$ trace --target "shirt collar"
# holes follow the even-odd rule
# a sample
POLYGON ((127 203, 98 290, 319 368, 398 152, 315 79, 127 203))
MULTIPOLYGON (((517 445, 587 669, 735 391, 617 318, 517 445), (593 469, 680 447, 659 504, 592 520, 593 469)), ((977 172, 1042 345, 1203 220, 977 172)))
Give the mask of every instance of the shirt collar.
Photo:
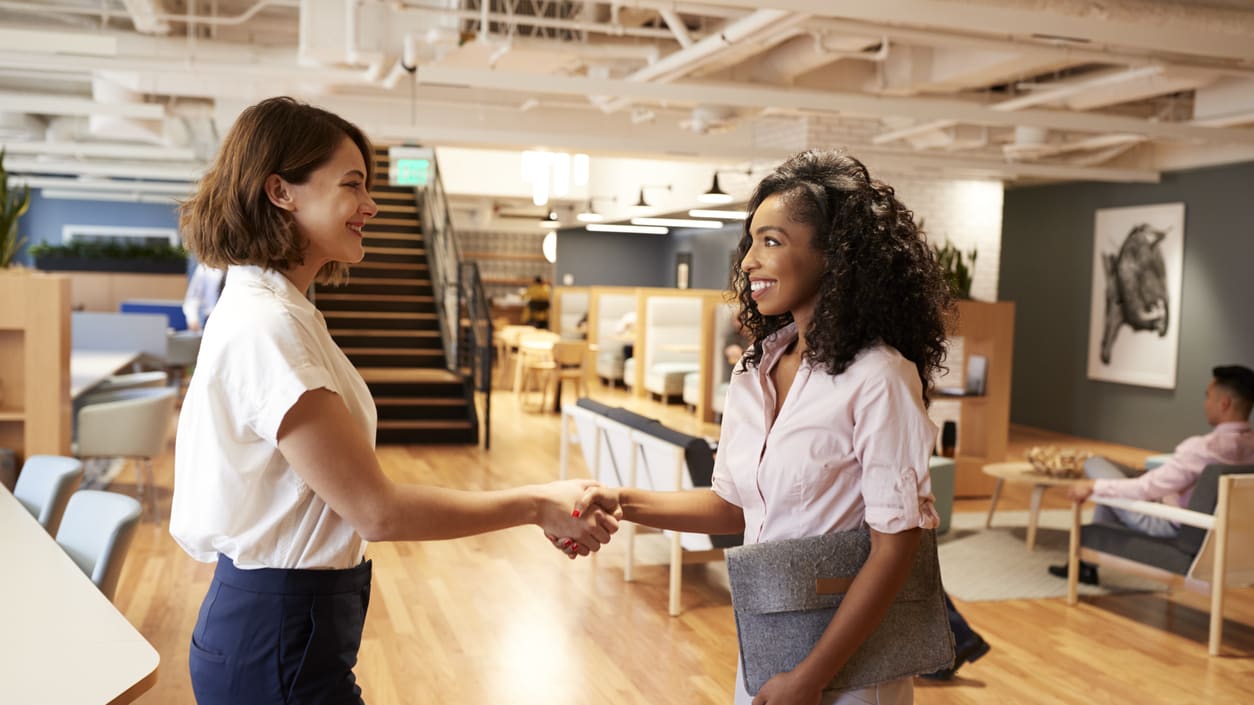
POLYGON ((1251 431, 1251 424, 1247 421, 1232 421, 1219 423, 1215 427, 1215 431, 1232 432, 1247 432, 1251 431))
POLYGON ((273 293, 286 303, 297 308, 313 314, 318 314, 316 307, 286 276, 274 269, 264 268, 254 265, 230 265, 227 274, 227 281, 233 284, 238 282, 246 286, 254 286, 263 288, 273 293))

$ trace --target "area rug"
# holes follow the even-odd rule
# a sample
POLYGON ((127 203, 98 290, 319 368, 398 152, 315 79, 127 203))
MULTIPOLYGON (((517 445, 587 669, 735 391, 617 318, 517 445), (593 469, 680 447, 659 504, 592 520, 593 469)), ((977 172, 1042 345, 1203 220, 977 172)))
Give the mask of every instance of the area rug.
MULTIPOLYGON (((1048 565, 1066 563, 1071 514, 1069 510, 1045 510, 1040 513, 1035 550, 1028 553, 1025 542, 1028 513, 1024 511, 997 511, 991 529, 984 529, 985 514, 965 512, 953 514, 950 531, 940 537, 938 550, 944 587, 953 596, 963 601, 990 601, 1024 599, 1060 598, 1066 596, 1066 580, 1047 573, 1048 565)), ((1163 584, 1112 571, 1101 571, 1099 586, 1079 585, 1080 595, 1095 595, 1164 590, 1163 584)))

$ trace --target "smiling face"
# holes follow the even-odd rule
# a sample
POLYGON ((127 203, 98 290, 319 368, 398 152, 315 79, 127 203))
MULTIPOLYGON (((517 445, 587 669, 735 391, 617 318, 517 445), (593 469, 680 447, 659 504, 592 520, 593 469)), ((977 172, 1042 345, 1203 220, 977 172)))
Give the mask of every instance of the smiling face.
POLYGON ((307 181, 299 184, 281 183, 289 196, 288 206, 299 232, 307 242, 304 267, 316 271, 328 262, 358 263, 364 256, 362 229, 366 220, 377 214, 377 207, 367 191, 365 162, 359 148, 346 136, 326 163, 311 173, 307 181))
POLYGON ((815 230, 812 225, 793 221, 790 216, 786 197, 777 194, 767 197, 756 210, 749 227, 751 245, 740 264, 748 278, 753 300, 763 316, 776 316, 790 312, 804 334, 818 299, 821 280, 826 270, 825 255, 814 247, 815 230))

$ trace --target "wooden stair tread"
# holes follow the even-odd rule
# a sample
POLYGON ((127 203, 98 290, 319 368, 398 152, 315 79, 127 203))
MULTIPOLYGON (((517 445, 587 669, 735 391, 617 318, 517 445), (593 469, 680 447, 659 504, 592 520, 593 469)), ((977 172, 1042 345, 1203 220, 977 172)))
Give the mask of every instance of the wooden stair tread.
POLYGON ((381 348, 371 347, 341 347, 342 351, 347 355, 351 355, 355 354, 360 355, 405 355, 428 356, 444 356, 443 348, 393 347, 385 347, 381 348))
POLYGON ((368 227, 363 232, 363 237, 379 239, 407 241, 421 241, 425 238, 421 232, 413 233, 398 232, 382 230, 375 230, 368 227))
POLYGON ((337 310, 335 311, 322 311, 324 318, 404 319, 427 320, 435 320, 439 314, 432 313, 389 312, 367 311, 337 310))
POLYGON ((467 430, 472 428, 470 420, 380 420, 377 425, 378 429, 463 429, 467 430))
POLYGON ((377 247, 367 246, 364 248, 367 255, 372 254, 412 255, 425 255, 425 248, 407 248, 385 247, 377 247))
POLYGON ((429 269, 428 265, 424 263, 386 262, 365 260, 351 266, 352 272, 361 269, 379 269, 402 270, 409 270, 420 271, 429 269))
POLYGON ((445 369, 427 369, 415 368, 401 369, 365 367, 357 369, 366 382, 382 383, 387 382, 442 383, 458 383, 462 382, 462 377, 445 369))
POLYGON ((392 406, 405 405, 428 406, 459 406, 467 404, 467 400, 461 397, 451 398, 423 397, 377 397, 374 399, 376 406, 392 406))
POLYGON ((351 277, 349 284, 394 285, 423 286, 430 286, 432 280, 414 277, 415 278, 406 277, 379 277, 359 276, 357 277, 351 277))
POLYGON ((330 334, 334 337, 338 336, 347 337, 396 337, 439 338, 441 332, 433 330, 362 329, 330 329, 330 334))
POLYGON ((433 296, 413 295, 373 294, 319 293, 316 298, 325 301, 374 301, 397 302, 428 303, 434 300, 433 296))

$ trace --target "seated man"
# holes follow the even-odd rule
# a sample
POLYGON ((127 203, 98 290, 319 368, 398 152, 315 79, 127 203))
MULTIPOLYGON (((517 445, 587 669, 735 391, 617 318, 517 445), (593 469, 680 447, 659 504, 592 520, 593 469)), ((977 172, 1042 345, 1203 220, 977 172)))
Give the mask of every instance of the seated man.
MULTIPOLYGON (((1213 378, 1207 387, 1204 406, 1207 423, 1215 428, 1211 433, 1189 438, 1180 443, 1166 463, 1137 477, 1130 477, 1132 470, 1100 457, 1090 458, 1085 465, 1085 474, 1090 480, 1075 483, 1068 492, 1074 501, 1083 501, 1091 495, 1138 500, 1158 500, 1171 495, 1178 495, 1181 507, 1186 504, 1204 468, 1212 463, 1233 465, 1254 463, 1254 433, 1248 420, 1254 403, 1254 371, 1244 366, 1222 366, 1213 368, 1213 378)), ((1155 537, 1170 538, 1178 535, 1179 526, 1167 520, 1098 504, 1093 522, 1118 525, 1155 537)), ((1089 584, 1098 584, 1097 566, 1081 562, 1079 581, 1089 584)), ((1050 574, 1066 578, 1067 565, 1049 566, 1050 574)))

